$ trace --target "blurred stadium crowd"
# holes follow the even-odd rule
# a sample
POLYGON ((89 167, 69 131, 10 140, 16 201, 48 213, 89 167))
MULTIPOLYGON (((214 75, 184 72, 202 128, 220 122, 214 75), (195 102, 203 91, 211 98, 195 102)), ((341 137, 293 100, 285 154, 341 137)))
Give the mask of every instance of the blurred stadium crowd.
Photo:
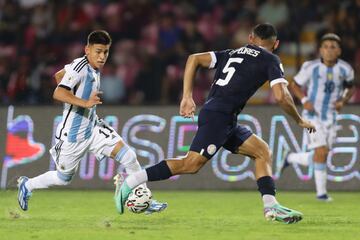
MULTIPOLYGON (((112 104, 177 104, 181 95, 183 69, 188 55, 197 52, 236 48, 246 43, 248 34, 252 26, 258 22, 270 22, 277 26, 282 47, 277 52, 283 61, 286 75, 290 81, 303 61, 317 57, 317 41, 324 32, 334 32, 342 37, 343 59, 349 62, 355 67, 357 91, 351 102, 360 103, 360 28, 360 0, 303 0, 299 1, 263 0, 164 0, 83 1, 69 0, 0 0, 0 92, 1 104, 53 104, 52 93, 56 85, 52 75, 73 59, 82 56, 87 35, 94 29, 105 29, 111 34, 113 41, 110 56, 102 74, 102 88, 104 92, 104 102, 112 104)), ((199 105, 204 101, 212 79, 213 71, 201 71, 195 84, 194 98, 199 105)), ((251 99, 251 103, 273 103, 268 86, 265 86, 251 99)))

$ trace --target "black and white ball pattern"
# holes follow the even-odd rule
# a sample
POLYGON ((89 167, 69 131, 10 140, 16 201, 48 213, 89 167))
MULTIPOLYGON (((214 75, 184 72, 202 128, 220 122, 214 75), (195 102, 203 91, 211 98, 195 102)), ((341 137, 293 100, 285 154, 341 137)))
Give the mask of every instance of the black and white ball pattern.
POLYGON ((131 192, 125 204, 126 206, 129 210, 130 211, 134 213, 141 213, 145 211, 149 208, 151 201, 152 196, 151 191, 147 188, 143 186, 138 186, 131 192))

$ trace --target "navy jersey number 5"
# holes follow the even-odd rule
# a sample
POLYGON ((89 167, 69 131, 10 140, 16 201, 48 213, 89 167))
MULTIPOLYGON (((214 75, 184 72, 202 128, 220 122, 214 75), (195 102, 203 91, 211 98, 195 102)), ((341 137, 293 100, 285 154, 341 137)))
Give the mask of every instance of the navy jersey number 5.
POLYGON ((224 86, 227 85, 233 76, 236 70, 234 67, 230 67, 231 62, 232 63, 236 63, 241 64, 244 59, 242 58, 229 58, 229 59, 226 64, 222 71, 223 73, 227 74, 225 78, 226 79, 223 79, 219 78, 216 82, 216 84, 220 86, 224 86))
POLYGON ((220 51, 210 52, 212 59, 211 65, 208 68, 215 68, 216 70, 213 84, 210 90, 208 98, 204 106, 204 109, 219 111, 229 113, 239 113, 243 108, 248 100, 265 82, 270 81, 270 86, 279 82, 287 82, 284 78, 282 67, 280 60, 277 56, 266 50, 260 47, 252 45, 247 45, 238 49, 231 49, 220 51))

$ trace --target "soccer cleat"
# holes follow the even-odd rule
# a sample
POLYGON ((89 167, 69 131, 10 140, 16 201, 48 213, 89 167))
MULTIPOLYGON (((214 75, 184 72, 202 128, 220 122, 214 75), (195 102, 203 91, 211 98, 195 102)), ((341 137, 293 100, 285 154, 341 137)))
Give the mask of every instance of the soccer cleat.
POLYGON ((28 178, 24 176, 22 176, 18 178, 17 183, 18 181, 17 187, 18 185, 18 202, 21 209, 25 211, 28 210, 28 203, 30 196, 31 198, 32 193, 26 188, 25 184, 28 180, 28 178))
POLYGON ((324 195, 317 196, 317 199, 320 201, 326 202, 330 202, 334 200, 327 194, 322 194, 324 195))
POLYGON ((120 213, 118 214, 123 214, 124 212, 124 206, 127 199, 132 190, 127 184, 125 181, 125 174, 118 174, 114 177, 116 188, 114 198, 115 203, 117 210, 120 213))
POLYGON ((286 224, 290 224, 295 223, 301 221, 303 217, 302 213, 295 210, 290 209, 280 205, 281 204, 276 204, 271 207, 265 207, 264 210, 264 214, 265 218, 269 221, 276 221, 281 222, 286 224))
POLYGON ((167 203, 163 203, 159 202, 156 200, 152 200, 150 205, 148 209, 145 212, 146 216, 147 215, 151 214, 155 212, 160 212, 166 209, 168 205, 167 203))

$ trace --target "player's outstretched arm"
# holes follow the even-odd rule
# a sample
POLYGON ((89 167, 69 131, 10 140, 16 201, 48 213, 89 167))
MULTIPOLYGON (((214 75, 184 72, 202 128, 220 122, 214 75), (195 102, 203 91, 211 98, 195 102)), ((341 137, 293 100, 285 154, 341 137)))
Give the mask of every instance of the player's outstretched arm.
POLYGON ((273 93, 277 102, 283 110, 293 118, 300 127, 308 129, 309 133, 315 132, 315 126, 308 121, 302 118, 298 112, 295 105, 292 97, 287 88, 286 84, 284 83, 278 83, 274 85, 273 84, 272 89, 273 93))
POLYGON ((55 90, 53 96, 54 99, 62 102, 74 105, 85 108, 90 108, 98 104, 102 104, 101 100, 99 96, 102 93, 97 91, 92 92, 88 100, 76 97, 71 91, 72 90, 65 89, 64 87, 58 86, 55 90))
POLYGON ((187 60, 184 73, 183 94, 182 100, 180 106, 180 112, 179 110, 180 115, 186 117, 186 118, 193 117, 196 107, 195 103, 192 98, 193 84, 197 69, 200 66, 205 67, 209 67, 211 63, 212 59, 210 53, 206 52, 207 53, 199 53, 190 55, 187 60))

